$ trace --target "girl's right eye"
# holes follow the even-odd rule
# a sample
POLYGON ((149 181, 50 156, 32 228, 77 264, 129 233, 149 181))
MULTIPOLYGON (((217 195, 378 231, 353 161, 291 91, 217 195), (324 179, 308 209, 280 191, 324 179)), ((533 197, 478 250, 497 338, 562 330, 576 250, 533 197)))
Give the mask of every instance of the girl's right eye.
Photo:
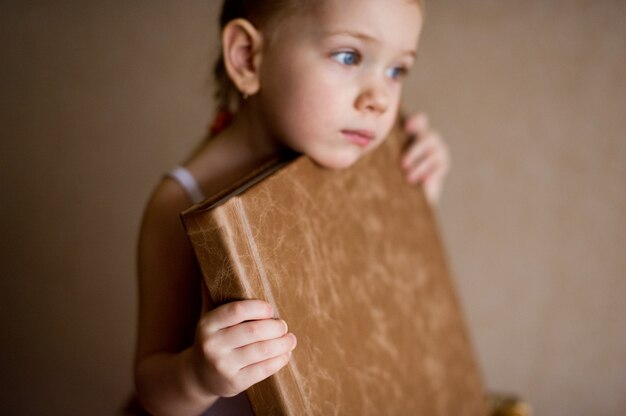
POLYGON ((342 51, 338 52, 332 54, 332 59, 343 65, 352 66, 360 64, 361 59, 360 55, 354 51, 342 51))

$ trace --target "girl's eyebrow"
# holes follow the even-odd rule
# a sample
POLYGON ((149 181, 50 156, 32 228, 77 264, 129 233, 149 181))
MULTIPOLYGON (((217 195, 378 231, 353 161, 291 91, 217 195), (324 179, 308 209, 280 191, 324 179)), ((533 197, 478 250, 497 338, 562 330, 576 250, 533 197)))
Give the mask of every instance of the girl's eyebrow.
POLYGON ((337 30, 339 31, 325 32, 324 37, 344 36, 348 36, 363 40, 368 42, 381 43, 378 39, 368 34, 362 32, 351 30, 337 30))
MULTIPOLYGON (((338 30, 334 31, 327 32, 322 36, 325 37, 344 36, 348 36, 365 41, 371 43, 382 43, 379 39, 371 35, 359 31, 351 30, 338 30)), ((414 58, 418 55, 415 49, 410 49, 405 51, 404 55, 409 55, 414 58)))

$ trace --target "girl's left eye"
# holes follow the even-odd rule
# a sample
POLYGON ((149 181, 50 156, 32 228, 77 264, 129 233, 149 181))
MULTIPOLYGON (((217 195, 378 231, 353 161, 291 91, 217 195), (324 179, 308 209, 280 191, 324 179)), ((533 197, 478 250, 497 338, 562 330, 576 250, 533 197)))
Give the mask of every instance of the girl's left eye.
POLYGON ((394 67, 387 70, 387 76, 395 80, 403 78, 407 73, 409 71, 404 67, 394 67))
POLYGON ((352 51, 342 51, 333 54, 332 57, 333 59, 341 64, 349 66, 357 65, 360 63, 361 59, 360 55, 356 52, 352 51))

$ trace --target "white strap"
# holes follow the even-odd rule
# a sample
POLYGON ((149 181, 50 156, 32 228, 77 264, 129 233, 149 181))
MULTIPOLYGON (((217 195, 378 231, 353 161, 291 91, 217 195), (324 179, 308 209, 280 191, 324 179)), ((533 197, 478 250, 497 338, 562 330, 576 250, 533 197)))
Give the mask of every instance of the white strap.
POLYGON ((202 202, 205 198, 204 194, 198 185, 196 180, 186 168, 179 166, 168 173, 167 175, 177 181, 185 191, 189 197, 192 203, 195 204, 202 202))

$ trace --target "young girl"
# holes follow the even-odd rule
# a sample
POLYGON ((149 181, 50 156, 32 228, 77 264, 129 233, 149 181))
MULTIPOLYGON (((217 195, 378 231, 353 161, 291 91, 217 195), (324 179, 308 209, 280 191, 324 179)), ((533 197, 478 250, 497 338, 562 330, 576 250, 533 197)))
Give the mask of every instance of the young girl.
MULTIPOLYGON (((397 116, 403 78, 413 64, 423 15, 419 0, 225 0, 221 17, 222 53, 216 69, 221 108, 234 115, 230 121, 221 116, 217 133, 203 144, 184 165, 163 179, 158 185, 147 206, 139 239, 138 264, 140 304, 135 376, 138 398, 149 413, 167 415, 228 414, 251 414, 244 392, 248 387, 277 372, 289 362, 291 352, 296 346, 296 336, 289 332, 287 323, 275 318, 270 304, 259 300, 244 300, 212 308, 191 248, 179 219, 179 213, 276 153, 289 149, 305 154, 320 165, 332 169, 345 169, 378 146, 390 130, 397 116)), ((431 203, 437 201, 448 166, 448 151, 439 136, 430 129, 425 115, 417 115, 408 119, 406 130, 417 139, 407 150, 397 168, 404 169, 408 182, 421 182, 431 203)))

